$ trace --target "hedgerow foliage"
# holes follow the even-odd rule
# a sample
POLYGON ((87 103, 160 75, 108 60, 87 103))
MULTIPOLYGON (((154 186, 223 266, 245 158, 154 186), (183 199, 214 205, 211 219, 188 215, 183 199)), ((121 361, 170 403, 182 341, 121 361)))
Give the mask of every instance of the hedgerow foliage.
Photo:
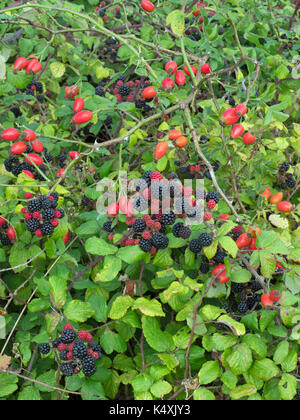
MULTIPOLYGON (((33 130, 46 150, 41 153, 43 164, 28 160, 29 147, 8 164, 12 143, 2 138, 0 144, 0 198, 1 202, 0 295, 1 332, 5 323, 6 337, 0 340, 0 399, 100 399, 291 400, 299 396, 299 342, 300 302, 299 159, 300 154, 299 93, 299 2, 279 1, 232 0, 225 2, 206 1, 205 5, 183 0, 155 1, 152 13, 144 11, 139 0, 100 2, 96 0, 64 2, 43 0, 33 3, 2 1, 0 13, 0 121, 1 133, 8 128, 33 130), (120 181, 120 171, 126 171, 129 181, 157 171, 165 179, 204 180, 204 193, 215 192, 218 198, 206 208, 205 222, 192 225, 190 235, 178 237, 170 225, 156 227, 164 238, 146 253, 141 247, 141 233, 128 237, 133 220, 120 211, 98 214, 97 207, 104 192, 96 187, 100 180, 120 181), (87 330, 102 349, 102 357, 96 361, 97 372, 89 377, 81 373, 68 377, 62 375, 58 351, 51 345, 61 334, 67 322, 77 331, 87 330), (38 228, 24 220, 24 210, 32 199, 55 194, 58 226, 38 228), (236 138, 222 116, 224 111, 240 104, 248 108, 237 122, 256 137, 253 144, 243 144, 243 135, 236 138), (86 124, 75 125, 72 92, 66 95, 65 87, 75 87, 92 117, 86 124), (174 60, 181 72, 186 65, 185 82, 166 91, 161 84, 168 76, 164 64, 174 60), (21 56, 39 61, 42 70, 36 72, 14 71, 14 61, 21 56), (179 129, 188 141, 184 148, 169 139, 170 129, 179 129), (278 301, 261 305, 261 295, 268 296, 274 289, 280 292, 278 301), (141 92, 152 85, 156 92, 155 98, 145 102, 141 92), (190 243, 204 233, 208 234, 197 253, 190 243), (167 151, 161 156, 153 154, 159 141, 167 141, 167 151), (252 235, 252 241, 243 246, 235 243, 242 234, 252 235), (38 349, 42 343, 51 343, 49 356, 42 355, 38 349), (223 272, 221 277, 212 269, 221 264, 223 272), (283 213, 278 201, 289 203, 283 213), (211 65, 208 71, 200 71, 204 63, 211 65), (284 194, 268 200, 280 191, 284 194)), ((124 193, 116 181, 117 200, 124 193)), ((193 204, 194 189, 188 196, 193 204)))

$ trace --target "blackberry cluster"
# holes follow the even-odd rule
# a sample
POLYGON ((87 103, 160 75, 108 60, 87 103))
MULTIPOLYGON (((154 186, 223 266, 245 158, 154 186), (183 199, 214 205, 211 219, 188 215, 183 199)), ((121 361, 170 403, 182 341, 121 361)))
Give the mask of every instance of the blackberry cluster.
MULTIPOLYGON (((43 164, 39 166, 39 168, 40 172, 35 169, 36 168, 25 161, 25 159, 22 163, 21 159, 15 156, 11 156, 4 161, 4 166, 7 171, 11 173, 15 176, 19 176, 23 171, 27 171, 31 173, 33 175, 34 179, 38 179, 43 181, 45 179, 41 174, 47 175, 48 168, 44 165, 43 164)), ((30 150, 29 152, 26 153, 30 153, 30 150)))
POLYGON ((218 192, 214 191, 209 192, 206 196, 206 200, 207 202, 211 200, 215 201, 217 204, 220 200, 218 192))
MULTIPOLYGON (((69 377, 82 371, 85 376, 88 377, 92 376, 96 371, 96 360, 99 360, 102 356, 102 349, 93 339, 92 335, 84 331, 76 332, 71 324, 66 324, 62 333, 59 338, 53 341, 52 344, 53 349, 58 350, 60 360, 66 363, 62 363, 60 368, 63 375, 69 377)), ((51 349, 50 344, 46 343, 40 346, 40 352, 45 355, 49 354, 51 349)))
POLYGON ((106 96, 105 95, 105 90, 102 84, 101 84, 95 88, 95 95, 102 97, 106 96))
POLYGON ((9 227, 8 223, 6 222, 4 218, 0 216, 0 241, 2 245, 3 246, 7 246, 11 245, 11 242, 6 232, 9 227))
POLYGON ((29 83, 26 88, 21 90, 21 91, 26 93, 26 95, 35 96, 38 101, 43 103, 45 101, 45 97, 42 94, 44 90, 43 87, 42 83, 38 81, 33 81, 29 83))
POLYGON ((202 247, 206 247, 210 246, 213 242, 213 237, 208 233, 204 233, 200 235, 199 240, 200 242, 202 247))
POLYGON ((125 97, 129 95, 131 90, 129 86, 125 84, 121 85, 123 86, 120 86, 119 90, 119 94, 123 97, 125 97))
POLYGON ((116 61, 119 48, 119 43, 117 39, 113 38, 108 38, 105 42, 105 44, 100 47, 99 48, 99 57, 103 59, 107 59, 112 62, 116 61))
POLYGON ((58 208, 58 203, 59 195, 55 192, 48 196, 42 196, 39 198, 30 200, 28 203, 27 209, 23 207, 22 212, 24 215, 26 226, 29 232, 35 233, 37 237, 49 236, 52 235, 55 229, 59 224, 59 219, 63 218, 65 214, 62 208, 58 208))

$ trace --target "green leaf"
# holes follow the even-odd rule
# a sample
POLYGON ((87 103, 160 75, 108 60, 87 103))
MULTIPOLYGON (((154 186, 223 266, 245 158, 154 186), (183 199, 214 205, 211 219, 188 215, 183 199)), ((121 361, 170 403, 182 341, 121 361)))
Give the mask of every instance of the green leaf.
POLYGON ((264 359, 259 361, 255 361, 255 362, 251 369, 251 373, 255 378, 260 379, 261 379, 266 382, 277 376, 279 372, 279 368, 276 365, 272 360, 265 358, 267 359, 264 359))
POLYGON ((235 389, 231 391, 230 396, 233 400, 238 400, 252 395, 256 393, 257 392, 257 388, 254 386, 249 384, 245 384, 240 386, 239 386, 235 389))
POLYGON ((119 353, 123 353, 127 350, 127 346, 126 343, 120 335, 108 329, 107 329, 101 337, 100 339, 100 343, 103 348, 103 349, 106 354, 110 354, 114 352, 115 351, 119 353))
POLYGON ((126 247, 120 248, 117 254, 117 255, 120 259, 128 264, 134 264, 140 261, 144 258, 145 258, 146 254, 137 244, 136 246, 126 247))
POLYGON ((227 363, 228 362, 231 369, 234 374, 239 375, 247 372, 250 368, 252 364, 253 360, 251 351, 246 344, 239 344, 241 345, 237 345, 227 359, 227 363))
POLYGON ((169 394, 172 390, 172 386, 166 381, 162 380, 163 381, 160 381, 151 386, 150 390, 153 395, 157 398, 161 398, 165 395, 169 394))
POLYGON ((216 255, 218 246, 218 241, 214 241, 209 247, 204 247, 203 249, 205 256, 209 259, 211 259, 216 255))
POLYGON ((95 221, 90 221, 81 225, 76 229, 75 233, 80 236, 91 235, 93 235, 99 232, 100 230, 100 228, 97 222, 95 221))
POLYGON ((243 324, 236 321, 234 319, 227 315, 224 315, 219 318, 218 317, 218 322, 222 323, 226 325, 230 328, 236 336, 241 336, 245 335, 246 331, 245 327, 243 324))
POLYGON ((288 355, 289 353, 289 344, 287 341, 283 341, 278 344, 274 353, 273 359, 276 364, 281 364, 288 355))
POLYGON ((119 319, 123 317, 126 313, 129 308, 134 304, 134 300, 132 297, 128 296, 118 296, 113 303, 110 311, 109 316, 112 319, 119 319))
POLYGON ((174 34, 178 36, 182 36, 184 31, 185 24, 184 20, 185 16, 183 12, 179 10, 174 10, 167 16, 166 25, 168 26, 170 25, 172 30, 174 34))
POLYGON ((102 239, 95 237, 91 237, 93 238, 90 238, 86 241, 85 246, 87 252, 93 255, 97 255, 101 256, 112 255, 116 253, 118 249, 118 248, 112 245, 107 243, 104 239, 102 239))
POLYGON ((73 300, 67 304, 64 310, 64 314, 68 320, 76 322, 84 322, 95 315, 95 311, 90 303, 77 300, 73 300))
POLYGON ((234 258, 236 258, 239 249, 238 248, 238 247, 233 239, 227 236, 225 236, 220 238, 220 243, 223 248, 234 258))
POLYGON ((256 357, 257 358, 265 358, 267 355, 268 350, 267 346, 263 340, 259 337, 253 334, 248 334, 243 337, 242 342, 248 345, 256 357))
POLYGON ((122 262, 120 258, 114 256, 108 255, 104 257, 103 266, 103 267, 97 275, 96 274, 95 282, 110 282, 114 280, 116 278, 122 267, 122 262))
POLYGON ((231 276, 231 281, 235 283, 246 283, 250 282, 251 278, 251 274, 248 270, 244 269, 242 269, 238 270, 232 271, 231 276))
POLYGON ((89 297, 88 301, 92 306, 95 312, 93 316, 94 319, 99 322, 105 322, 107 319, 107 315, 108 311, 106 302, 103 296, 93 295, 89 297))
POLYGON ((222 382, 230 389, 235 389, 238 381, 238 377, 231 372, 230 370, 226 370, 222 375, 221 378, 222 382))
POLYGON ((67 280, 61 277, 53 276, 51 276, 49 280, 50 289, 51 293, 51 297, 54 304, 58 309, 62 308, 66 302, 67 293, 67 280))
POLYGON ((61 78, 64 74, 66 70, 66 69, 64 64, 59 62, 52 62, 49 67, 53 77, 56 78, 61 78))
POLYGON ((143 314, 152 317, 159 316, 164 317, 165 315, 164 313, 160 302, 156 300, 149 300, 143 297, 141 298, 137 298, 132 307, 132 309, 136 309, 140 310, 143 314))
POLYGON ((0 398, 7 396, 13 393, 18 389, 18 384, 17 386, 18 379, 16 376, 5 373, 0 373, 0 398))
POLYGON ((170 336, 169 336, 161 330, 159 322, 156 318, 143 316, 142 319, 142 324, 143 330, 146 340, 150 347, 159 352, 164 352, 171 349, 172 344, 172 340, 170 336))
POLYGON ((221 314, 225 312, 224 310, 212 305, 205 305, 201 310, 201 314, 203 315, 205 320, 216 320, 221 314))
POLYGON ((193 394, 193 398, 194 400, 207 401, 215 401, 216 399, 215 395, 210 391, 206 389, 202 388, 199 388, 195 390, 193 394))
POLYGON ((25 386, 20 392, 18 396, 18 400, 29 401, 40 400, 41 398, 40 393, 36 388, 35 386, 31 385, 27 386, 25 386))
POLYGON ((213 382, 214 381, 219 377, 220 373, 220 367, 218 361, 212 361, 205 363, 202 367, 198 375, 199 379, 199 384, 202 385, 206 385, 213 382))
POLYGON ((297 392, 297 379, 293 376, 289 374, 283 374, 278 386, 281 397, 284 400, 293 400, 297 392))

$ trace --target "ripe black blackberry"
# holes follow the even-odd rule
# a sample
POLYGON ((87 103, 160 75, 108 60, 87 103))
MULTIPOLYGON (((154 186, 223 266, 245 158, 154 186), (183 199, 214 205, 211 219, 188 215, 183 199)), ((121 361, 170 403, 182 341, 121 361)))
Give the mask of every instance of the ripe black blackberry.
POLYGON ((61 344, 62 343, 61 338, 57 338, 59 339, 55 339, 52 343, 53 348, 57 348, 59 344, 61 344))
MULTIPOLYGON (((293 177, 292 175, 290 176, 288 176, 286 182, 287 186, 290 188, 292 188, 296 186, 296 181, 293 177)), ((289 173, 288 175, 290 175, 289 173)))
POLYGON ((290 167, 290 164, 288 162, 284 162, 279 168, 279 171, 282 173, 284 173, 288 171, 290 167))
POLYGON ((206 202, 210 201, 211 200, 215 201, 217 204, 220 200, 218 192, 214 191, 210 191, 212 192, 207 193, 206 198, 206 202))
POLYGON ((235 293, 239 293, 243 291, 244 289, 244 288, 243 284, 236 283, 232 282, 231 285, 231 291, 235 293))
POLYGON ((188 239, 191 235, 191 230, 188 226, 184 226, 180 229, 179 233, 179 237, 184 239, 188 239))
POLYGON ((141 238, 139 245, 141 249, 145 252, 149 252, 152 248, 152 244, 150 240, 147 240, 143 238, 141 238))
POLYGON ((191 240, 191 241, 189 245, 190 250, 194 253, 196 254, 200 252, 202 249, 202 245, 200 241, 198 240, 200 239, 195 239, 191 240))
POLYGON ((226 256, 226 253, 222 251, 218 251, 216 255, 213 258, 216 263, 224 264, 224 260, 226 256))
POLYGON ((146 227, 146 223, 145 221, 141 219, 138 219, 134 222, 133 227, 134 232, 139 233, 144 231, 146 227))
POLYGON ((206 263, 204 263, 200 265, 200 271, 201 273, 206 274, 210 271, 210 265, 206 263))
POLYGON ((28 211, 31 213, 35 212, 39 212, 42 209, 41 202, 38 200, 35 199, 31 201, 28 204, 28 211))
POLYGON ((79 339, 76 339, 74 343, 73 351, 73 355, 78 358, 81 359, 83 359, 87 354, 87 348, 83 340, 79 339))
POLYGON ((178 238, 180 238, 180 231, 184 226, 184 224, 180 222, 180 223, 175 224, 173 227, 172 231, 174 236, 178 238))
POLYGON ((156 249, 165 249, 168 247, 169 241, 168 237, 161 233, 156 233, 152 236, 151 241, 153 245, 156 249))
POLYGON ((213 242, 213 238, 211 234, 207 233, 204 233, 199 236, 199 240, 201 244, 202 247, 206 247, 210 246, 213 242))
POLYGON ((251 297, 247 298, 246 302, 248 306, 248 310, 249 309, 251 310, 258 301, 259 296, 256 294, 255 294, 251 297))
POLYGON ((49 236, 53 234, 54 230, 54 228, 51 223, 47 222, 46 222, 42 225, 41 229, 43 236, 49 236))
POLYGON ((60 213, 61 214, 60 217, 57 218, 60 219, 64 218, 65 214, 65 211, 61 208, 58 209, 58 210, 60 213))
POLYGON ((238 305, 238 312, 242 313, 246 313, 248 310, 248 305, 246 301, 242 302, 238 305))
POLYGON ((37 95, 36 99, 37 99, 38 102, 43 103, 45 102, 45 97, 42 95, 37 95))
POLYGON ((137 109, 143 109, 144 107, 144 102, 140 100, 137 100, 135 103, 135 105, 137 109))
POLYGON ((52 155, 48 153, 44 153, 44 160, 49 163, 53 161, 53 157, 52 155))
POLYGON ((18 164, 16 165, 12 168, 11 173, 16 176, 20 175, 21 171, 22 173, 22 169, 21 165, 18 164))
POLYGON ((68 359, 67 354, 68 354, 68 350, 62 350, 59 354, 60 356, 60 360, 65 361, 69 360, 68 359))
POLYGON ((170 213, 166 213, 162 214, 162 223, 164 223, 166 225, 172 225, 174 224, 176 220, 176 216, 173 211, 168 212, 170 213))
POLYGON ((15 116, 17 118, 21 116, 22 114, 22 113, 19 107, 12 107, 10 110, 15 116))
POLYGON ((93 351, 99 353, 97 354, 101 355, 102 349, 100 345, 93 341, 92 341, 88 343, 88 348, 92 349, 93 351))
POLYGON ((149 187, 151 183, 151 177, 150 177, 152 173, 152 171, 146 171, 143 176, 143 180, 144 178, 147 183, 149 187))
POLYGON ((51 196, 55 199, 53 200, 58 201, 59 198, 59 194, 55 192, 54 192, 52 194, 51 192, 51 196))
POLYGON ((0 240, 2 245, 5 246, 9 246, 11 244, 10 240, 7 235, 0 234, 0 240))
POLYGON ((113 122, 113 118, 110 116, 106 116, 108 117, 104 120, 103 124, 107 127, 110 127, 111 126, 113 122))
POLYGON ((76 338, 76 333, 73 331, 75 330, 67 329, 66 330, 65 329, 61 335, 61 342, 64 344, 71 344, 76 338))
POLYGON ((2 229, 6 230, 9 226, 8 222, 5 221, 2 225, 2 229))
POLYGON ((113 231, 111 227, 112 225, 112 221, 108 221, 103 224, 103 228, 106 232, 111 233, 113 231))
POLYGON ((47 343, 43 343, 45 344, 41 344, 40 349, 40 353, 45 355, 49 354, 50 350, 51 350, 50 345, 47 343))
POLYGON ((191 206, 187 198, 183 197, 184 198, 180 198, 175 201, 175 209, 177 214, 183 214, 187 212, 188 213, 190 213, 191 209, 191 206))
POLYGON ((147 104, 145 102, 144 104, 143 110, 145 113, 149 113, 155 108, 153 108, 147 104))
POLYGON ((133 201, 133 207, 139 212, 144 212, 147 208, 148 210, 148 201, 146 200, 141 196, 142 197, 136 197, 133 201))
POLYGON ((143 191, 147 188, 147 184, 145 180, 146 179, 141 178, 140 179, 136 179, 134 182, 135 188, 137 192, 143 191))
POLYGON ((300 400, 300 389, 298 389, 295 397, 295 400, 300 400))
POLYGON ((159 181, 156 181, 151 183, 151 197, 161 200, 168 194, 169 188, 168 190, 168 185, 164 183, 159 181))
POLYGON ((165 224, 161 223, 161 229, 160 227, 159 233, 166 233, 167 229, 167 226, 165 224))
POLYGON ((255 292, 259 291, 263 289, 261 284, 260 283, 260 282, 253 280, 252 280, 250 284, 250 287, 253 292, 255 292))
POLYGON ((33 233, 34 232, 40 229, 41 227, 40 223, 39 221, 35 219, 30 219, 32 220, 26 220, 26 224, 27 228, 28 231, 33 233))
POLYGON ((50 209, 51 207, 51 203, 50 199, 46 196, 41 196, 40 199, 41 207, 44 209, 50 209))
POLYGON ((43 176, 43 174, 46 175, 47 171, 47 167, 44 165, 40 165, 39 170, 40 168, 40 172, 36 172, 36 174, 35 174, 38 179, 42 181, 45 181, 45 176, 43 176))
POLYGON ((63 153, 59 155, 59 164, 62 169, 65 165, 65 162, 67 158, 67 156, 63 153))
POLYGON ((48 220, 53 220, 55 216, 55 213, 53 209, 51 208, 47 208, 49 209, 45 209, 43 213, 43 220, 50 221, 48 220))
POLYGON ((123 85, 119 87, 119 94, 124 97, 128 96, 129 95, 131 90, 130 87, 125 84, 123 84, 123 85))
POLYGON ((82 360, 82 370, 85 376, 89 377, 91 376, 96 372, 96 368, 95 361, 92 356, 85 356, 82 360))
POLYGON ((75 369, 75 366, 73 362, 68 362, 70 363, 65 363, 61 365, 60 369, 62 374, 67 377, 71 377, 74 373, 75 369))
POLYGON ((234 233, 232 236, 235 242, 236 240, 237 242, 237 239, 243 234, 241 233, 234 233))
POLYGON ((86 207, 90 205, 91 201, 88 197, 83 197, 81 201, 81 205, 86 207))
POLYGON ((100 85, 96 87, 95 90, 95 95, 102 97, 105 96, 105 92, 104 88, 100 85))

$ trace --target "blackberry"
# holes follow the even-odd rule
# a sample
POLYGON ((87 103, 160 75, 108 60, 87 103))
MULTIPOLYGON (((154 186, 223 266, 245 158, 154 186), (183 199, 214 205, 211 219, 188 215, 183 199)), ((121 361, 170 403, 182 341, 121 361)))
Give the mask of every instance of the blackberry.
POLYGON ((220 27, 218 33, 219 35, 223 35, 225 31, 224 27, 220 27))
POLYGON ((53 234, 54 230, 54 228, 51 223, 47 222, 42 225, 41 229, 43 236, 49 236, 53 234))
POLYGON ((76 339, 76 335, 74 331, 75 330, 67 329, 66 330, 65 329, 61 335, 61 342, 64 344, 70 344, 76 339))
POLYGON ((21 113, 20 108, 16 107, 12 107, 10 110, 15 116, 17 118, 21 116, 22 115, 22 111, 21 113))
POLYGON ((55 216, 55 213, 53 209, 51 208, 47 208, 49 209, 44 210, 43 215, 43 220, 48 220, 46 221, 53 220, 55 216))
POLYGON ((31 146, 27 146, 25 154, 26 153, 29 154, 27 153, 32 153, 33 151, 32 147, 31 146))
POLYGON ((242 290, 238 295, 239 298, 241 302, 245 302, 247 299, 247 292, 246 290, 242 290))
POLYGON ((296 180, 291 176, 292 177, 287 178, 286 183, 288 187, 292 188, 296 186, 296 180))
POLYGON ((160 249, 165 249, 168 247, 169 241, 168 237, 161 233, 156 233, 152 236, 151 241, 152 243, 155 248, 160 249))
POLYGON ((96 95, 101 97, 105 96, 105 91, 103 87, 101 86, 97 86, 95 89, 95 93, 96 95))
POLYGON ((111 233, 113 231, 111 227, 112 225, 112 221, 108 221, 103 224, 103 229, 107 232, 111 233))
POLYGON ((244 288, 243 284, 236 283, 232 282, 231 287, 231 291, 235 293, 239 293, 243 291, 244 289, 244 288))
POLYGON ((218 251, 216 255, 213 258, 216 263, 224 264, 224 260, 226 256, 226 253, 222 251, 218 251))
POLYGON ((141 238, 139 245, 141 249, 145 252, 149 252, 152 248, 152 244, 150 240, 148 240, 141 238))
POLYGON ((6 230, 9 226, 8 222, 5 221, 2 225, 2 229, 6 230))
POLYGON ((169 211, 171 212, 169 213, 162 214, 162 222, 167 225, 173 225, 175 223, 176 217, 176 216, 173 211, 169 211))
POLYGON ((37 81, 35 82, 34 82, 36 89, 37 92, 39 93, 43 93, 43 86, 41 82, 37 81))
POLYGON ((121 87, 120 85, 119 91, 120 95, 124 97, 128 96, 129 95, 131 90, 130 87, 125 84, 124 83, 121 87))
POLYGON ((134 183, 136 191, 139 192, 139 191, 143 191, 147 188, 147 184, 145 180, 145 179, 140 178, 142 179, 136 179, 134 183))
POLYGON ((204 233, 199 236, 199 240, 202 246, 202 247, 206 247, 210 246, 213 242, 213 238, 212 238, 211 234, 207 233, 204 233))
POLYGON ((81 205, 86 207, 87 205, 88 207, 91 202, 89 198, 87 197, 83 197, 81 201, 81 205))
POLYGON ((105 17, 106 14, 106 10, 105 9, 101 9, 99 12, 99 16, 101 17, 105 17))
POLYGON ((16 165, 12 168, 11 173, 16 176, 17 176, 22 172, 22 168, 21 165, 17 164, 19 165, 16 165))
POLYGON ((218 171, 219 167, 220 169, 220 164, 217 162, 213 163, 212 165, 215 172, 218 171))
POLYGON ((88 377, 92 376, 96 371, 96 367, 95 362, 92 356, 86 356, 82 359, 82 363, 83 371, 84 375, 88 377))
POLYGON ((141 219, 138 219, 134 222, 133 227, 134 232, 139 233, 139 232, 143 232, 144 231, 146 227, 146 223, 145 221, 141 219))
POLYGON ((160 228, 159 233, 166 233, 167 228, 165 224, 161 223, 161 230, 160 228))
POLYGON ((201 273, 206 274, 210 271, 210 265, 206 263, 204 263, 200 265, 200 271, 201 273))
POLYGON ((168 185, 164 183, 159 181, 156 181, 151 183, 151 197, 162 200, 166 196, 169 191, 168 185))
POLYGON ((97 354, 101 354, 102 350, 101 346, 94 341, 92 341, 88 343, 88 348, 91 348, 93 351, 99 353, 97 354))
POLYGON ((42 207, 44 209, 50 209, 51 207, 51 203, 50 199, 46 196, 44 196, 40 197, 41 208, 42 207))
POLYGON ((53 200, 58 201, 59 198, 59 194, 55 192, 54 192, 52 194, 51 192, 51 196, 55 199, 53 200))
POLYGON ((204 173, 204 177, 210 180, 212 180, 212 178, 209 170, 206 170, 204 173))
POLYGON ((249 309, 251 310, 258 301, 259 296, 255 294, 253 296, 248 298, 246 301, 247 304, 249 309))
POLYGON ((75 366, 71 361, 70 363, 66 363, 62 364, 60 368, 63 375, 67 377, 71 377, 74 374, 75 366))
POLYGON ((37 101, 41 103, 44 103, 45 101, 45 97, 42 95, 38 95, 37 97, 37 101))
POLYGON ((248 310, 248 306, 247 302, 241 302, 238 306, 238 312, 242 313, 246 313, 248 310))
POLYGON ((44 178, 43 174, 46 174, 47 170, 47 167, 45 165, 41 165, 39 168, 42 173, 42 174, 38 172, 36 174, 37 178, 42 181, 45 181, 45 176, 44 178))
POLYGON ((117 81, 121 81, 124 82, 126 78, 124 75, 120 75, 117 80, 117 81))
POLYGON ((228 101, 231 106, 234 107, 236 106, 236 102, 234 98, 230 96, 228 96, 228 101))
POLYGON ((298 389, 295 397, 295 400, 300 400, 300 389, 298 389))
POLYGON ((141 213, 145 211, 148 207, 148 201, 147 201, 142 197, 136 197, 133 202, 133 206, 137 211, 141 213))
POLYGON ((67 353, 68 355, 68 350, 62 350, 60 353, 60 358, 62 361, 66 361, 68 360, 67 353))
POLYGON ((183 166, 179 168, 179 172, 182 174, 184 174, 188 172, 188 167, 185 167, 183 166))
POLYGON ((282 183, 281 185, 280 183, 280 187, 282 190, 286 190, 288 187, 287 183, 282 183))
POLYGON ((119 19, 122 17, 121 12, 117 12, 116 14, 116 18, 119 19))
POLYGON ((288 162, 284 162, 279 168, 279 171, 283 173, 288 171, 290 167, 290 164, 288 162))
POLYGON ((40 353, 45 355, 49 354, 50 350, 51 350, 50 345, 47 343, 43 343, 45 344, 41 344, 40 349, 40 353))
POLYGON ((175 209, 177 214, 184 214, 188 208, 190 211, 191 207, 189 202, 184 196, 183 198, 177 199, 175 202, 175 209))
POLYGON ((83 359, 87 354, 87 349, 84 343, 84 341, 80 339, 76 339, 74 344, 73 351, 73 355, 78 358, 81 359, 83 359))
POLYGON ((53 161, 53 156, 51 154, 47 153, 43 155, 45 156, 44 157, 45 161, 49 163, 53 161))
POLYGON ((1 242, 3 246, 9 246, 11 244, 10 240, 7 235, 1 235, 0 238, 1 242))
POLYGON ((137 100, 135 103, 135 105, 137 109, 143 109, 144 107, 144 102, 140 100, 137 100))
POLYGON ((188 239, 191 235, 191 230, 188 226, 184 226, 180 229, 179 233, 179 237, 183 238, 184 239, 188 239))
POLYGON ((182 223, 178 223, 174 225, 172 231, 174 236, 178 238, 180 238, 180 231, 184 226, 184 224, 182 223))
POLYGON ((26 89, 25 92, 25 94, 30 96, 34 96, 34 90, 30 89, 26 89))
POLYGON ((149 187, 151 183, 151 177, 150 177, 152 173, 152 171, 146 171, 143 176, 143 180, 144 178, 147 183, 149 187))
POLYGON ((190 250, 194 253, 196 254, 200 252, 202 249, 202 245, 200 241, 198 240, 200 239, 195 239, 191 240, 191 241, 189 245, 190 250))
POLYGON ((28 231, 33 233, 34 232, 40 229, 41 226, 39 221, 35 219, 30 219, 32 220, 26 220, 26 223, 28 231))
POLYGON ((237 239, 243 234, 241 233, 234 233, 232 236, 235 242, 236 240, 237 242, 237 239))
POLYGON ((112 125, 111 124, 113 123, 113 118, 110 116, 106 116, 108 117, 104 120, 103 124, 108 127, 112 125))
POLYGON ((35 200, 30 201, 28 205, 28 211, 31 213, 35 212, 39 212, 42 208, 40 201, 35 199, 35 200))
POLYGON ((250 287, 253 292, 256 292, 262 290, 262 286, 261 286, 260 282, 253 280, 252 282, 251 280, 250 287))
POLYGON ((201 144, 205 144, 209 142, 210 141, 208 137, 204 135, 200 137, 200 139, 199 143, 201 144))
POLYGON ((179 167, 180 167, 181 163, 180 161, 175 161, 174 164, 179 167))
POLYGON ((214 191, 209 192, 206 196, 206 200, 207 202, 211 200, 215 201, 217 204, 220 200, 218 192, 214 191))

